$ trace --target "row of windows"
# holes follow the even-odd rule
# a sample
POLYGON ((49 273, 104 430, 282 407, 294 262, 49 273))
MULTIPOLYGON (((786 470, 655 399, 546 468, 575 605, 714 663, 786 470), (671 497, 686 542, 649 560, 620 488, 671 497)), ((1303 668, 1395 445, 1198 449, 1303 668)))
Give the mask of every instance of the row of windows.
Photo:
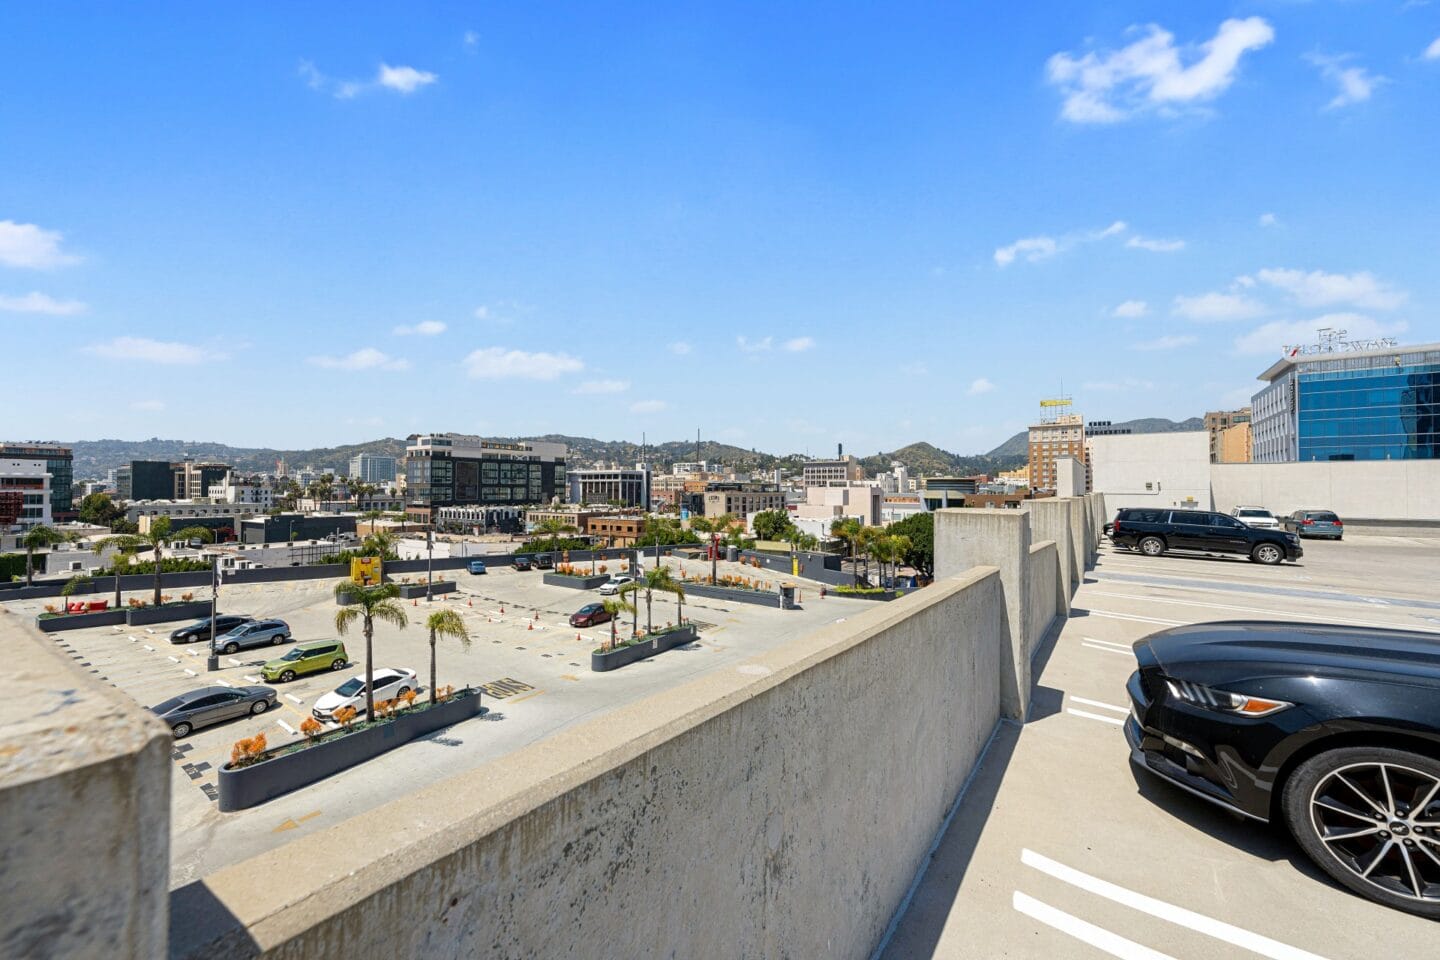
POLYGON ((1429 460, 1440 459, 1440 438, 1435 442, 1424 444, 1394 443, 1357 443, 1333 444, 1300 442, 1297 458, 1301 461, 1324 460, 1429 460))

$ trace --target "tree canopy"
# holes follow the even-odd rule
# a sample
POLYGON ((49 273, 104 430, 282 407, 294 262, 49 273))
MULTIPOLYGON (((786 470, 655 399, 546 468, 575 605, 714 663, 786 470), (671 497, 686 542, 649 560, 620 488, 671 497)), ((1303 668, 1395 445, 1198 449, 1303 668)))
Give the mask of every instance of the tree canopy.
POLYGON ((760 511, 754 517, 752 525, 757 538, 762 540, 775 541, 787 540, 795 527, 787 511, 783 509, 760 511))
POLYGON ((889 526, 886 531, 891 535, 904 537, 909 541, 900 558, 903 563, 912 567, 922 576, 934 577, 934 515, 926 511, 912 515, 889 526))

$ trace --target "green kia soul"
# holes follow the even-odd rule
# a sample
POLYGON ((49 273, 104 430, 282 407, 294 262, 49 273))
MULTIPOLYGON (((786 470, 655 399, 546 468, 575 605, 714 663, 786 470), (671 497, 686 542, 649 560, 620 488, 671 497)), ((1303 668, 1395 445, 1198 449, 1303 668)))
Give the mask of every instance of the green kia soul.
POLYGON ((334 671, 342 669, 348 665, 347 653, 343 643, 335 640, 303 642, 295 645, 282 657, 266 662, 261 671, 265 680, 271 682, 288 682, 302 675, 328 670, 334 671))

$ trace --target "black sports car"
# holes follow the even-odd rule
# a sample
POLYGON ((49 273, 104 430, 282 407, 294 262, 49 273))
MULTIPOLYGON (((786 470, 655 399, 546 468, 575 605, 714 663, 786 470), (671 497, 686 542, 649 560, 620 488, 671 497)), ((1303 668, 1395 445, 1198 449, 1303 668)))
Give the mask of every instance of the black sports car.
POLYGON ((1134 764, 1194 794, 1260 821, 1282 820, 1307 854, 1337 882, 1371 900, 1440 920, 1440 634, 1346 626, 1248 621, 1196 624, 1161 631, 1133 645, 1140 666, 1127 682, 1133 713, 1124 727, 1134 764))

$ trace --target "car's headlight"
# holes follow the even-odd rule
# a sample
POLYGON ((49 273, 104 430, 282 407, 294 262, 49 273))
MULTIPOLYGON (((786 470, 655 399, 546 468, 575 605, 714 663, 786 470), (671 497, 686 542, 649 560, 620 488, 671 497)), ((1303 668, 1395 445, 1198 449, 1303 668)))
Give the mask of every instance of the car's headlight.
POLYGON ((1220 690, 1192 682, 1167 678, 1166 685, 1172 696, 1192 705, 1220 712, 1250 717, 1265 717, 1294 705, 1292 703, 1220 690))

